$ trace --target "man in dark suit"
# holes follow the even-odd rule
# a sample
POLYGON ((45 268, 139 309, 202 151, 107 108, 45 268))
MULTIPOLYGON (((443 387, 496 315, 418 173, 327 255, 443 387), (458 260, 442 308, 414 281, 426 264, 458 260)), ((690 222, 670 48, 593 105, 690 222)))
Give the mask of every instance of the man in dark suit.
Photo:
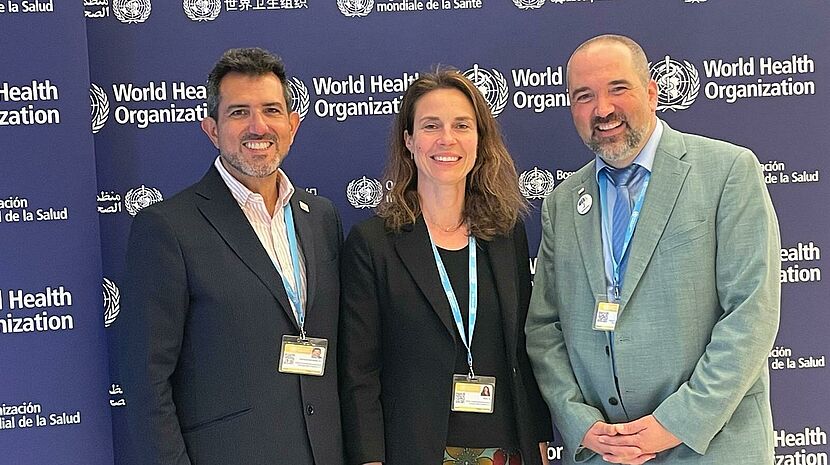
POLYGON ((279 166, 291 147, 300 119, 290 108, 291 97, 281 59, 261 49, 236 49, 225 52, 208 79, 208 114, 200 125, 220 153, 203 179, 172 198, 140 211, 132 226, 123 294, 124 310, 116 343, 120 382, 127 398, 126 426, 115 442, 128 449, 117 455, 133 460, 161 465, 294 464, 340 465, 343 461, 336 360, 339 295, 338 255, 342 239, 340 219, 330 201, 294 188, 279 166))

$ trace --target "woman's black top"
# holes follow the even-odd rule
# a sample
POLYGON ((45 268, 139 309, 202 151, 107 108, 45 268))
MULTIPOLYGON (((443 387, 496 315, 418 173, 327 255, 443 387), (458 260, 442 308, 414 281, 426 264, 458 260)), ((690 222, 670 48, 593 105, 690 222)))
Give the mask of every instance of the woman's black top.
MULTIPOLYGON (((473 367, 477 376, 492 376, 496 377, 494 413, 490 414, 459 412, 450 412, 447 446, 484 448, 489 447, 518 448, 516 422, 521 420, 515 418, 502 321, 502 316, 493 274, 484 241, 478 241, 477 254, 478 302, 476 324, 472 345, 473 367)), ((469 303, 468 247, 455 251, 438 248, 460 308, 465 331, 468 331, 469 303)), ((455 374, 468 374, 467 351, 459 336, 455 374)))

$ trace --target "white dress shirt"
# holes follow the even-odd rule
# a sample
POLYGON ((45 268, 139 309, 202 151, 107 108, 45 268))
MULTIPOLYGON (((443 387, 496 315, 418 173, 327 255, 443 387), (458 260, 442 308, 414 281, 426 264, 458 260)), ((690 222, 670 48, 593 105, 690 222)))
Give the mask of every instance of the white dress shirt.
MULTIPOLYGON (((284 210, 295 190, 287 175, 279 168, 279 177, 278 196, 273 216, 269 214, 262 196, 252 191, 231 175, 223 165, 221 161, 221 157, 217 156, 214 164, 225 183, 238 203, 278 272, 296 289, 297 285, 294 278, 293 267, 284 217, 284 210)), ((305 264, 303 254, 298 250, 300 269, 300 285, 299 294, 302 307, 306 307, 307 294, 305 274, 305 264)), ((299 321, 297 314, 298 310, 291 301, 292 308, 295 318, 299 321)))

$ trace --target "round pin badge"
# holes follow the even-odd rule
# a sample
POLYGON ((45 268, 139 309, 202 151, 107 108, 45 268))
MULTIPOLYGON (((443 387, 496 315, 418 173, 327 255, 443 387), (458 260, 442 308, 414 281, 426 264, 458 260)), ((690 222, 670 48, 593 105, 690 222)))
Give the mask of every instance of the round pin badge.
POLYGON ((576 208, 578 213, 581 215, 584 215, 589 212, 592 206, 593 202, 592 196, 587 193, 583 193, 578 200, 576 208))

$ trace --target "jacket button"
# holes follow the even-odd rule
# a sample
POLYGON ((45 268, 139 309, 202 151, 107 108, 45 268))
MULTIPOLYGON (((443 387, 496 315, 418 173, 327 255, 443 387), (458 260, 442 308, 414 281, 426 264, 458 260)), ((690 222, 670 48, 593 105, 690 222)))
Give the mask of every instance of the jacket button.
POLYGON ((617 398, 613 397, 612 397, 608 399, 609 404, 615 406, 619 403, 618 402, 617 398))
POLYGON ((512 370, 514 376, 517 376, 518 374, 516 367, 513 367, 512 370))
POLYGON ((308 415, 310 416, 314 414, 314 408, 312 404, 308 404, 306 410, 308 415))
POLYGON ((605 347, 605 351, 607 356, 610 356, 610 350, 609 346, 606 345, 605 347))

